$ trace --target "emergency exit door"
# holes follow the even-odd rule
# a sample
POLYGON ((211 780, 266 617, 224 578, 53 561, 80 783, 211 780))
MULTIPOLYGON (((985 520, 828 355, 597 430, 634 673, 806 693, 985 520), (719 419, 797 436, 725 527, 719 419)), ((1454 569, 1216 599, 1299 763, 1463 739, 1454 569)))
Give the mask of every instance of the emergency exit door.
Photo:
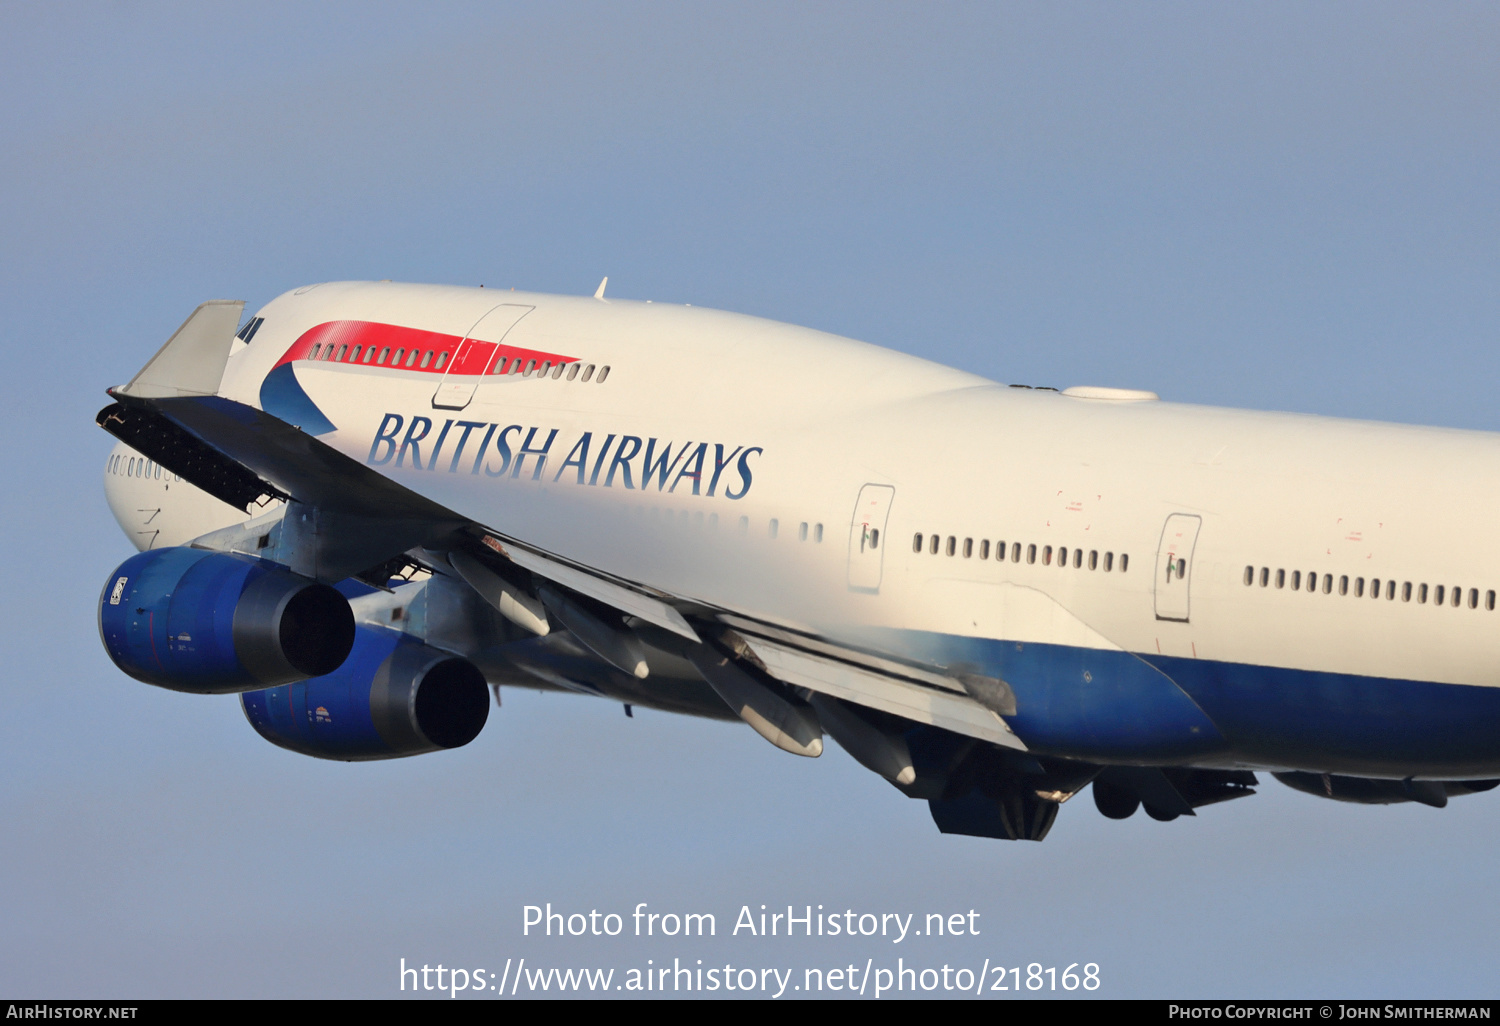
POLYGON ((482 377, 491 367, 500 342, 517 322, 534 308, 528 305, 501 304, 494 307, 476 322, 459 345, 431 401, 435 408, 460 410, 469 404, 482 377))
POLYGON ((1167 519, 1162 533, 1156 564, 1156 574, 1154 588, 1156 618, 1160 620, 1190 622, 1190 591, 1194 550, 1201 523, 1201 516, 1185 514, 1171 514, 1167 519))
POLYGON ((849 540, 848 583, 851 589, 877 592, 881 582, 883 553, 886 546, 885 528, 894 494, 894 487, 868 483, 861 488, 853 515, 849 540))

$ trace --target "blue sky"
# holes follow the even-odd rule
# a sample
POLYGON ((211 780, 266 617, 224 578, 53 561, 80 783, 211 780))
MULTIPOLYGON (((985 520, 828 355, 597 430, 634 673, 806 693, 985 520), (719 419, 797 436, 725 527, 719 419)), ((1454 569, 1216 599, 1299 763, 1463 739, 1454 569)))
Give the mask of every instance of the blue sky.
POLYGON ((9 484, 0 497, 13 551, 0 608, 8 713, 0 719, 0 991, 39 996, 391 996, 400 960, 500 969, 506 958, 626 967, 674 957, 797 967, 905 957, 922 965, 1099 963, 1106 996, 1476 996, 1495 957, 1493 854, 1500 797, 1459 798, 1448 807, 1349 808, 1267 785, 1258 796, 1169 824, 1105 821, 1083 797, 1040 846, 939 837, 924 810, 842 755, 792 760, 747 731, 562 696, 511 696, 476 743, 458 752, 374 765, 323 764, 271 748, 250 731, 233 699, 179 696, 128 680, 108 663, 93 626, 98 588, 130 549, 105 509, 99 477, 109 441, 91 417, 202 299, 245 298, 252 308, 299 283, 382 277, 588 294, 607 273, 612 295, 719 307, 827 329, 1014 382, 1151 387, 1168 399, 1495 430, 1500 318, 1500 12, 1480 4, 795 4, 165 5, 0 5, 0 329, 9 484), (522 938, 521 906, 549 902, 562 909, 714 911, 723 935, 745 903, 916 913, 980 910, 981 937, 906 942, 716 938, 711 942, 522 938))

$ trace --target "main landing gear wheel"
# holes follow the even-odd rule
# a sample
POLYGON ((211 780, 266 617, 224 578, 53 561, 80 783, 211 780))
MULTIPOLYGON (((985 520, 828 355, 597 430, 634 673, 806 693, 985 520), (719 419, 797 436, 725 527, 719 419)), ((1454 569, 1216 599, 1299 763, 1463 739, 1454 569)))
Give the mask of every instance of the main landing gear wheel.
POLYGON ((1141 804, 1138 798, 1131 794, 1110 785, 1104 781, 1097 779, 1092 782, 1091 787, 1096 808, 1107 818, 1118 820, 1126 819, 1133 815, 1141 804))

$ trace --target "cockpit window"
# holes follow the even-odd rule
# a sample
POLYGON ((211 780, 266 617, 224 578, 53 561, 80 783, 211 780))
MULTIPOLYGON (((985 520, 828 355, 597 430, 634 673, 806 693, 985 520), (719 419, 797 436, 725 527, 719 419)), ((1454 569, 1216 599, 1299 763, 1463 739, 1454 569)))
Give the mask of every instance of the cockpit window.
POLYGON ((247 344, 251 342, 255 334, 264 321, 263 317, 255 317, 246 323, 235 336, 247 344))

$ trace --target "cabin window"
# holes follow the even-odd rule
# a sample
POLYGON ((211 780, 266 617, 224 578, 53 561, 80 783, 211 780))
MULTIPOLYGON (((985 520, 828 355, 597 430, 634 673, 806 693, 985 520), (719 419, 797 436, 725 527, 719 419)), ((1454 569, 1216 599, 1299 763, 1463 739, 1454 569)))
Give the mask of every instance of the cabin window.
MULTIPOLYGON (((820 543, 823 541, 824 525, 819 523, 814 526, 814 539, 815 543, 820 543)), ((717 514, 714 515, 715 524, 717 520, 717 514)))
POLYGON ((599 383, 603 383, 610 372, 610 366, 606 365, 600 368, 596 381, 599 383))
POLYGON ((1113 552, 1106 552, 1104 556, 1104 572, 1111 572, 1113 568, 1114 556, 1113 552))
POLYGON ((1386 597, 1388 601, 1394 601, 1396 593, 1396 582, 1390 579, 1387 583, 1387 590, 1386 597))
POLYGON ((1426 604, 1428 597, 1428 585, 1424 583, 1419 585, 1418 602, 1420 604, 1426 604))
POLYGON ((530 375, 537 365, 538 361, 534 360, 527 361, 523 375, 530 375))
POLYGON ((331 360, 334 355, 335 348, 333 344, 329 344, 325 349, 322 358, 324 360, 331 360))
POLYGON ((495 375, 504 374, 509 362, 507 358, 500 356, 496 361, 491 373, 495 375))
POLYGON ((345 360, 349 348, 347 344, 339 347, 337 361, 342 362, 345 360))
POLYGON ((555 380, 559 379, 562 375, 566 365, 562 363, 558 363, 555 367, 552 373, 552 378, 555 380))
POLYGON ((381 365, 385 364, 390 353, 391 352, 390 347, 385 347, 380 350, 380 353, 376 363, 381 365))
POLYGON ((965 538, 963 545, 963 554, 964 558, 972 558, 973 552, 973 538, 965 538))
POLYGON ((551 362, 549 361, 542 362, 538 371, 538 377, 541 378, 546 376, 551 367, 551 362))
POLYGON ((1496 590, 1488 590, 1486 594, 1486 608, 1489 612, 1495 610, 1496 606, 1496 590))
POLYGON ((956 554, 956 538, 953 536, 948 536, 946 544, 946 553, 950 558, 956 554))
MULTIPOLYGON (((1323 590, 1324 594, 1332 594, 1333 574, 1325 574, 1323 580, 1323 590)), ((1342 578, 1341 594, 1347 593, 1347 577, 1342 578)))
POLYGON ((307 358, 311 360, 317 360, 322 348, 321 344, 315 344, 312 348, 307 358))
POLYGON ((1059 547, 1058 564, 1061 567, 1066 568, 1068 563, 1068 549, 1065 547, 1059 547))
POLYGON ((590 364, 586 365, 581 376, 581 382, 588 382, 593 374, 594 370, 594 364, 590 364))
POLYGON ((1120 556, 1120 572, 1123 573, 1127 571, 1128 567, 1128 554, 1122 554, 1120 556))
POLYGON ((1411 582, 1404 582, 1402 589, 1402 602, 1410 602, 1412 597, 1413 590, 1413 586, 1411 582))
POLYGON ((1098 554, 1097 550, 1091 550, 1089 555, 1088 566, 1091 571, 1098 569, 1098 554))
POLYGON ((1254 573, 1254 568, 1251 566, 1246 566, 1243 575, 1243 582, 1246 587, 1253 585, 1254 573))
POLYGON ((990 544, 989 540, 982 540, 980 544, 980 553, 979 558, 982 560, 986 560, 989 558, 990 544))
POLYGON ((1008 543, 1003 540, 996 542, 995 551, 996 559, 1003 562, 1008 558, 1008 543))
POLYGON ((1021 543, 1017 542, 1012 544, 1011 549, 1011 561, 1014 563, 1019 563, 1021 558, 1021 543))
POLYGON ((919 533, 914 534, 913 547, 913 552, 920 554, 922 550, 923 535, 919 533))
POLYGON ((1471 588, 1469 592, 1469 599, 1468 604, 1470 609, 1477 609, 1478 605, 1478 589, 1471 588))
POLYGON ((420 369, 425 369, 431 364, 433 356, 433 351, 428 350, 423 352, 420 363, 420 369))
POLYGON ((870 548, 874 549, 878 548, 880 537, 880 529, 872 529, 870 533, 870 548))
POLYGON ((567 376, 567 380, 571 381, 576 379, 580 366, 576 361, 568 365, 567 376))
POLYGON ((391 366, 399 366, 406 352, 405 348, 397 348, 394 353, 391 362, 391 366))
POLYGON ((1051 562, 1053 551, 1053 547, 1049 545, 1044 547, 1043 552, 1042 564, 1045 566, 1051 564, 1051 562))
POLYGON ((1435 586, 1434 604, 1438 606, 1443 606, 1445 599, 1445 586, 1441 585, 1435 586))
POLYGON ((798 540, 803 542, 807 541, 809 524, 807 522, 800 522, 798 530, 798 540))
POLYGON ((444 369, 449 359, 450 354, 446 351, 442 351, 439 355, 437 360, 435 369, 440 371, 444 369))
POLYGON ((1027 546, 1027 563, 1032 564, 1036 563, 1037 551, 1037 547, 1034 543, 1027 546))
POLYGON ((1260 570, 1260 574, 1259 583, 1262 588, 1267 587, 1269 583, 1269 576, 1270 572, 1268 567, 1262 567, 1260 570))
POLYGON ((1082 565, 1082 549, 1074 549, 1073 563, 1074 569, 1080 569, 1082 565))
POLYGON ((1462 593, 1462 589, 1455 585, 1451 590, 1451 598, 1450 605, 1455 608, 1459 607, 1461 603, 1462 593))
POLYGON ((939 536, 935 534, 930 537, 930 545, 929 550, 930 554, 934 555, 938 554, 941 541, 939 536))
POLYGON ((414 366, 419 354, 419 350, 414 348, 410 352, 405 362, 404 366, 409 368, 414 366))
POLYGON ((1364 593, 1365 579, 1361 577, 1355 579, 1355 597, 1362 597, 1364 593))

